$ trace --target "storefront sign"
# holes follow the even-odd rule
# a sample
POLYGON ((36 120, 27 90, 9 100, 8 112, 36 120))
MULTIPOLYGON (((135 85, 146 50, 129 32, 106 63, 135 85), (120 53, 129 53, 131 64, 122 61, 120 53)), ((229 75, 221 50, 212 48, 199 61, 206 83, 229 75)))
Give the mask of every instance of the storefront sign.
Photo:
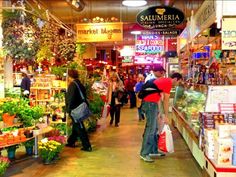
POLYGON ((80 42, 103 42, 122 41, 123 39, 123 23, 119 22, 115 23, 94 23, 78 24, 76 25, 77 29, 77 41, 80 42))
POLYGON ((236 18, 223 18, 222 21, 222 50, 236 50, 236 22, 235 24, 236 18))
POLYGON ((216 1, 214 0, 207 0, 203 2, 203 3, 199 9, 196 13, 194 17, 194 22, 196 26, 194 34, 191 35, 194 35, 190 37, 193 37, 199 34, 198 33, 207 28, 215 22, 216 14, 216 1))
POLYGON ((129 56, 126 56, 126 58, 125 56, 123 60, 122 58, 122 63, 133 63, 133 57, 129 56))
POLYGON ((135 51, 136 51, 135 55, 141 55, 152 54, 154 55, 160 53, 164 51, 164 38, 163 36, 155 35, 137 35, 137 38, 135 44, 135 51))
POLYGON ((153 7, 149 7, 149 8, 142 11, 137 15, 137 22, 142 26, 145 28, 150 29, 155 29, 172 28, 176 26, 177 25, 182 23, 185 17, 183 12, 178 9, 172 7, 164 6, 155 6, 153 7))
POLYGON ((165 29, 161 30, 155 30, 147 31, 143 31, 142 34, 150 34, 157 35, 172 36, 176 36, 180 34, 180 31, 176 29, 168 29, 164 30, 165 29))
POLYGON ((163 58, 157 57, 159 56, 149 55, 142 55, 138 56, 135 56, 134 60, 134 64, 158 64, 163 63, 163 58))

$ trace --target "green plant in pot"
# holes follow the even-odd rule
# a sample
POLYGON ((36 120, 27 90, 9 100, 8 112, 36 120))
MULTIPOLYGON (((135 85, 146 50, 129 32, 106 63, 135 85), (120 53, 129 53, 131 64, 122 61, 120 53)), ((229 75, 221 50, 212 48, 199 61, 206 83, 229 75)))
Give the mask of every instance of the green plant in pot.
POLYGON ((13 125, 13 121, 16 115, 16 113, 17 115, 19 110, 18 107, 18 102, 14 100, 8 100, 10 101, 5 101, 4 103, 0 105, 0 109, 2 114, 2 118, 5 124, 9 125, 13 125))
POLYGON ((25 147, 26 150, 26 154, 30 156, 31 155, 33 155, 33 151, 34 143, 35 143, 34 139, 32 139, 28 141, 22 143, 25 147))

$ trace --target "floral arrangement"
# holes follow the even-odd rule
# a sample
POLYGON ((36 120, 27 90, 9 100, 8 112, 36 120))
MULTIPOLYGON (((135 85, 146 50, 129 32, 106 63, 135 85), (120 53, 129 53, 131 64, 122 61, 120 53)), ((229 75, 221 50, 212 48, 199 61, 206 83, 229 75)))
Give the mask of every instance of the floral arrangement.
POLYGON ((43 161, 47 163, 51 162, 57 158, 59 154, 62 150, 63 148, 63 144, 54 140, 50 140, 47 138, 42 139, 39 143, 38 141, 39 154, 43 160, 43 161))
POLYGON ((10 160, 6 157, 4 157, 0 156, 0 176, 2 176, 5 172, 7 168, 10 164, 10 160))
POLYGON ((49 142, 51 140, 52 140, 56 141, 62 144, 65 144, 66 143, 66 139, 65 136, 51 136, 53 137, 48 137, 49 142))

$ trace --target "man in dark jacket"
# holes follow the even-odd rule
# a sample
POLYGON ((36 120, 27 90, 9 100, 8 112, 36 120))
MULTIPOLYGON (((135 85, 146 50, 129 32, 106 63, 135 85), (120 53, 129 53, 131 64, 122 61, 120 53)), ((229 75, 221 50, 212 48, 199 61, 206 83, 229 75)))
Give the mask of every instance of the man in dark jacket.
POLYGON ((30 90, 31 82, 29 77, 28 76, 26 71, 22 71, 22 74, 23 78, 21 82, 21 90, 22 96, 28 99, 30 94, 30 90))
MULTIPOLYGON (((86 97, 86 90, 85 88, 79 80, 78 77, 78 71, 76 70, 69 70, 68 73, 69 78, 71 81, 68 87, 68 89, 66 95, 66 108, 68 113, 70 114, 72 110, 76 108, 78 106, 83 102, 83 100, 79 92, 79 90, 75 82, 77 83, 81 91, 84 96, 85 99, 86 97)), ((83 121, 79 122, 74 122, 73 117, 72 119, 73 125, 72 129, 72 133, 68 139, 67 144, 68 147, 74 147, 78 137, 79 137, 82 143, 83 148, 82 146, 81 150, 88 151, 92 151, 91 145, 85 127, 83 123, 83 121)))

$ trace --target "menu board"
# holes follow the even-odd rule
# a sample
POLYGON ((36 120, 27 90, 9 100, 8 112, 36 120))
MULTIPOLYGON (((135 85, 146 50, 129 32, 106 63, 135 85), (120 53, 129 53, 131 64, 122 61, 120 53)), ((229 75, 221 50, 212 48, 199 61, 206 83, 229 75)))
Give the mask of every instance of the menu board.
POLYGON ((219 112, 219 103, 236 103, 236 86, 209 86, 208 89, 208 91, 206 103, 205 112, 219 112))

